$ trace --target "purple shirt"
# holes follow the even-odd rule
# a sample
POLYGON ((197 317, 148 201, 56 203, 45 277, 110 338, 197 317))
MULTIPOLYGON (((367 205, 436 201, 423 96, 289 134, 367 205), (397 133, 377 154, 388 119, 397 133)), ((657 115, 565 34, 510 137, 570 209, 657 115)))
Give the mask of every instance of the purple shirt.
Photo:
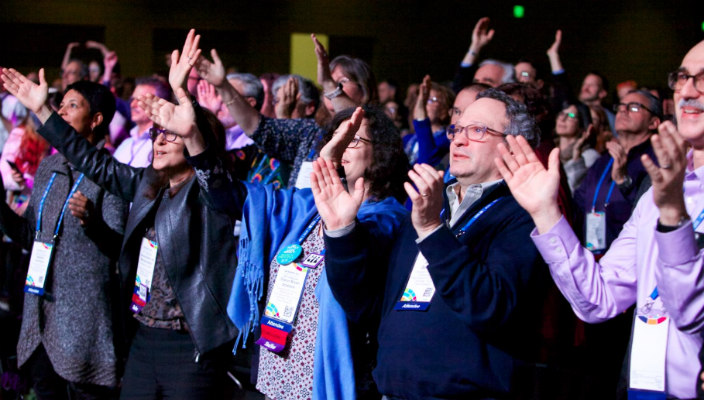
MULTIPOLYGON (((698 353, 702 345, 702 337, 696 332, 704 323, 704 298, 701 294, 704 289, 704 283, 699 275, 702 273, 702 253, 698 250, 690 221, 675 231, 666 233, 656 232, 659 210, 654 204, 651 189, 643 195, 629 220, 604 257, 597 263, 591 253, 582 246, 564 217, 546 233, 541 235, 535 229, 530 236, 548 265, 555 283, 570 303, 577 316, 586 322, 595 323, 615 317, 635 303, 640 308, 656 287, 671 318, 667 342, 666 365, 666 390, 669 395, 681 398, 696 398, 696 383, 700 365, 698 353), (691 296, 698 290, 701 295, 696 299, 691 296)), ((704 166, 692 172, 691 156, 685 180, 685 201, 688 213, 695 219, 704 207, 704 166)))
POLYGON ((130 137, 124 140, 114 152, 113 157, 120 162, 131 166, 141 168, 150 166, 153 157, 152 150, 152 143, 148 130, 140 134, 138 132, 138 127, 134 126, 130 132, 130 137))

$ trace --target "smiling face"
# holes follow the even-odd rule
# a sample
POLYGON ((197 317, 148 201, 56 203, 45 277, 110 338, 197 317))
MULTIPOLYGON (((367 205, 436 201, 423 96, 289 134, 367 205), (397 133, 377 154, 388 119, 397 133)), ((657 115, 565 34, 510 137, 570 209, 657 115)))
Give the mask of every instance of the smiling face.
MULTIPOLYGON (((481 142, 471 141, 463 134, 457 134, 450 144, 450 172, 455 176, 462 187, 500 179, 500 175, 494 163, 494 159, 499 155, 497 148, 498 144, 504 142, 504 137, 486 134, 481 142)), ((456 125, 464 127, 475 124, 482 125, 499 132, 504 132, 508 126, 509 122, 506 116, 506 108, 503 102, 489 98, 481 98, 472 103, 463 113, 456 125)))
MULTIPOLYGON (((346 74, 342 67, 338 64, 331 72, 331 76, 334 82, 338 83, 342 83, 342 90, 355 104, 360 105, 364 104, 364 93, 361 87, 346 74)), ((334 115, 334 108, 331 101, 325 97, 323 97, 326 108, 334 115)))
POLYGON ((176 137, 174 141, 172 142, 167 141, 164 134, 160 133, 153 142, 153 158, 152 165, 155 170, 170 173, 181 170, 188 166, 184 153, 185 146, 181 137, 176 137))
MULTIPOLYGON (((372 165, 373 159, 373 138, 370 131, 369 120, 363 119, 359 129, 355 135, 366 140, 360 140, 355 148, 348 147, 343 154, 341 163, 345 170, 346 178, 352 187, 358 178, 363 177, 366 170, 372 165)), ((349 120, 343 122, 340 126, 344 126, 349 123, 349 120)), ((340 127, 336 131, 336 133, 342 130, 340 127)))
MULTIPOLYGON (((694 83, 691 77, 680 90, 674 93, 675 111, 679 133, 697 149, 704 149, 704 94, 700 92, 694 87, 694 83)), ((682 62, 681 68, 687 75, 696 75, 704 71, 704 40, 690 50, 684 58, 682 62)))
POLYGON ((67 92, 63 98, 57 114, 80 134, 87 139, 92 140, 92 133, 94 128, 99 125, 98 116, 103 117, 99 112, 91 117, 90 109, 90 105, 86 99, 77 91, 72 89, 67 92))
POLYGON ((141 127, 148 127, 151 125, 151 121, 147 114, 138 105, 138 99, 143 96, 147 94, 151 94, 156 96, 156 88, 150 85, 137 85, 134 90, 132 96, 132 101, 130 102, 131 118, 134 123, 141 127))
POLYGON ((571 105, 564 109, 557 115, 556 122, 555 132, 558 136, 573 137, 579 134, 580 130, 578 118, 578 111, 576 105, 571 105))

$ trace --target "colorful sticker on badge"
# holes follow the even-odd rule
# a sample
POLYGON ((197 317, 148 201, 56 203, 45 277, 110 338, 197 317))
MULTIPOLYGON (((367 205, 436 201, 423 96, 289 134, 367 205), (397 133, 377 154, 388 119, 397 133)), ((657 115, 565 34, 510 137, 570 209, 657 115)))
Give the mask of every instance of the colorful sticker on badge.
POLYGON ((314 269, 318 267, 323 260, 325 255, 321 254, 311 253, 300 263, 305 267, 314 269))
POLYGON ((302 247, 297 244, 291 244, 279 252, 277 256, 277 262, 281 265, 286 265, 291 263, 295 261, 302 253, 302 247))

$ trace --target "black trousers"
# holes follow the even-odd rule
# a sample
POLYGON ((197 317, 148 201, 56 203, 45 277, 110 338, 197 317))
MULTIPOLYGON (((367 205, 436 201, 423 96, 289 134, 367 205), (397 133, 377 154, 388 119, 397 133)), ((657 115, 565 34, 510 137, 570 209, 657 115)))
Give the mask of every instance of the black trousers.
POLYGON ((117 389, 98 385, 76 383, 67 381, 56 373, 44 348, 41 343, 30 358, 27 363, 33 384, 33 388, 39 400, 108 400, 117 398, 117 389))
POLYGON ((204 399, 223 399, 230 388, 227 369, 232 347, 224 347, 200 356, 196 363, 196 350, 189 333, 165 329, 151 328, 140 324, 131 345, 124 376, 120 398, 132 400, 173 399, 193 400, 204 399))

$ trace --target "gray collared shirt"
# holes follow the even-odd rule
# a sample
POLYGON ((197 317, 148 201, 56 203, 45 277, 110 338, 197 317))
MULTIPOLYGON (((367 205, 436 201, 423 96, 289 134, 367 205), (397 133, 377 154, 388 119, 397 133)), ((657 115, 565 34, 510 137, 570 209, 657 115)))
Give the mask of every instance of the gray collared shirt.
POLYGON ((475 202, 481 198, 485 190, 501 182, 502 178, 498 180, 470 185, 466 190, 461 202, 457 201, 459 200, 456 191, 460 189, 459 183, 455 183, 445 188, 450 208, 450 219, 449 226, 453 227, 457 221, 475 202))

